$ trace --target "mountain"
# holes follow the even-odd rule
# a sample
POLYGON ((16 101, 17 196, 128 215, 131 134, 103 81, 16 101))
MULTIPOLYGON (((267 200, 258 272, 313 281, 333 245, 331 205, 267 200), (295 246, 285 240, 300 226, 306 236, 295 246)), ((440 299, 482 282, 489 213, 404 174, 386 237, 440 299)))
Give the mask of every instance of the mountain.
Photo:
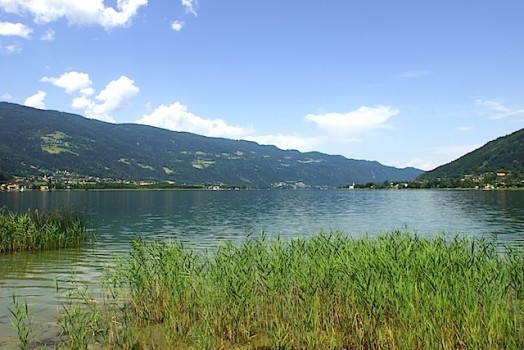
POLYGON ((483 175, 489 173, 494 173, 501 172, 513 174, 515 177, 524 178, 524 128, 513 133, 489 142, 485 145, 461 157, 456 160, 420 175, 417 180, 427 180, 441 178, 462 178, 466 175, 483 175))
POLYGON ((293 150, 284 150, 247 141, 205 137, 185 132, 178 132, 137 124, 113 124, 58 111, 41 110, 0 101, 0 173, 15 175, 38 175, 51 174, 56 171, 66 171, 84 175, 118 179, 163 181, 170 180, 180 183, 201 184, 221 184, 251 186, 267 186, 277 182, 302 182, 308 185, 338 186, 353 183, 377 182, 388 180, 408 181, 413 179, 423 171, 413 168, 400 169, 383 165, 375 161, 354 160, 343 157, 313 152, 303 153, 293 150))

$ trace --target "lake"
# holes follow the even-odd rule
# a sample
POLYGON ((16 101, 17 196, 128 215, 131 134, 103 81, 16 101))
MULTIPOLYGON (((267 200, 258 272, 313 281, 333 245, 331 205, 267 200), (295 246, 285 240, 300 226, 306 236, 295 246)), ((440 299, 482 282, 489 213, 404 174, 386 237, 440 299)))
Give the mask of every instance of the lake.
POLYGON ((70 249, 50 252, 20 253, 0 255, 0 349, 15 348, 16 336, 10 324, 9 308, 13 307, 12 296, 17 295, 22 300, 26 300, 39 337, 54 337, 57 331, 54 321, 63 301, 56 291, 55 284, 64 285, 74 270, 78 279, 87 283, 96 283, 105 267, 111 264, 115 255, 127 253, 133 238, 139 235, 146 239, 170 239, 184 242, 195 249, 212 249, 221 241, 241 242, 250 234, 256 235, 263 230, 270 236, 279 235, 284 238, 310 235, 321 230, 327 232, 338 229, 352 236, 373 235, 399 228, 411 230, 421 235, 458 234, 479 237, 487 236, 507 245, 524 245, 524 191, 376 190, 268 190, 216 191, 183 190, 137 191, 94 191, 0 192, 0 208, 22 212, 32 209, 49 210, 72 208, 87 214, 89 221, 89 230, 96 235, 96 242, 80 249, 70 249))

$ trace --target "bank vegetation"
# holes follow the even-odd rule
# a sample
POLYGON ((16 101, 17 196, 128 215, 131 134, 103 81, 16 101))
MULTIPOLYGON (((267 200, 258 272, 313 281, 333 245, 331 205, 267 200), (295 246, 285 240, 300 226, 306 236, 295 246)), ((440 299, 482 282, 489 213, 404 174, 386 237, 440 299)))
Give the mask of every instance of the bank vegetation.
POLYGON ((499 247, 492 241, 466 238, 437 236, 429 238, 402 231, 396 231, 373 237, 352 238, 340 233, 320 233, 308 238, 285 240, 264 235, 247 239, 241 246, 226 242, 210 253, 198 251, 177 242, 146 242, 140 238, 134 241, 130 254, 117 260, 116 265, 106 272, 104 300, 95 302, 89 291, 74 281, 75 287, 65 289, 70 300, 60 321, 62 332, 59 344, 65 348, 86 349, 96 348, 221 349, 513 349, 524 348, 524 255, 522 250, 499 247))
POLYGON ((85 216, 76 211, 66 209, 48 212, 35 210, 22 213, 8 211, 0 208, 0 253, 4 253, 24 251, 32 251, 75 247, 79 246, 85 242, 87 238, 86 221, 85 216))

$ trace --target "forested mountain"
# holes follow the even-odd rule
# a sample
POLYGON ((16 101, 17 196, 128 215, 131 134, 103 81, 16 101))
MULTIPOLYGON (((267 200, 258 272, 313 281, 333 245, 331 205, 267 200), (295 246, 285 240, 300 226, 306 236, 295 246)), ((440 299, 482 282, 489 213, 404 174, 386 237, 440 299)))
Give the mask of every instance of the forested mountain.
POLYGON ((1 101, 0 106, 0 173, 8 175, 39 175, 62 171, 66 171, 84 175, 119 179, 163 181, 168 179, 179 183, 202 184, 220 184, 254 186, 266 186, 278 182, 302 182, 308 185, 338 186, 354 182, 359 183, 390 180, 412 180, 423 171, 413 168, 400 169, 383 165, 375 161, 354 160, 315 152, 303 153, 291 150, 282 150, 272 146, 263 146, 253 142, 220 138, 212 138, 184 132, 175 132, 149 126, 134 124, 112 124, 67 113, 35 109, 1 101))
POLYGON ((493 173, 501 173, 510 174, 515 178, 524 178, 524 128, 513 133, 489 142, 480 148, 469 153, 451 162, 419 176, 418 180, 428 180, 440 178, 462 178, 466 175, 483 175, 493 173))

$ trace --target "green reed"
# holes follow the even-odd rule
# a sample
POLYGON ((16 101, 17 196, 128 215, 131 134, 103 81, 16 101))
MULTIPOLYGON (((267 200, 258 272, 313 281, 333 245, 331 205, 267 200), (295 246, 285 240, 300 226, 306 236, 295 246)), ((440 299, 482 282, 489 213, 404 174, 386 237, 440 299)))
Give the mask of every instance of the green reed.
POLYGON ((49 212, 41 212, 37 210, 22 213, 8 212, 4 210, 0 210, 0 253, 19 251, 30 251, 71 247, 75 247, 80 245, 86 241, 86 222, 85 217, 76 211, 63 209, 65 210, 49 212))
POLYGON ((9 308, 11 316, 11 323, 13 327, 16 331, 18 336, 18 348, 22 350, 28 349, 31 343, 34 339, 30 323, 30 319, 28 309, 27 300, 22 305, 18 298, 13 294, 13 309, 9 308))
MULTIPOLYGON (((339 233, 321 233, 307 239, 284 240, 265 236, 250 238, 242 245, 222 244, 212 254, 196 252, 180 243, 135 241, 129 256, 118 260, 115 268, 107 272, 106 279, 108 298, 94 311, 88 306, 83 308, 85 314, 97 315, 97 327, 89 341, 103 348, 134 348, 148 344, 151 348, 238 349, 427 349, 440 348, 511 349, 524 348, 524 252, 518 249, 508 249, 502 254, 491 241, 456 237, 448 240, 443 237, 425 238, 399 230, 372 238, 351 238, 339 233)), ((91 323, 69 314, 69 318, 78 324, 91 323)))

